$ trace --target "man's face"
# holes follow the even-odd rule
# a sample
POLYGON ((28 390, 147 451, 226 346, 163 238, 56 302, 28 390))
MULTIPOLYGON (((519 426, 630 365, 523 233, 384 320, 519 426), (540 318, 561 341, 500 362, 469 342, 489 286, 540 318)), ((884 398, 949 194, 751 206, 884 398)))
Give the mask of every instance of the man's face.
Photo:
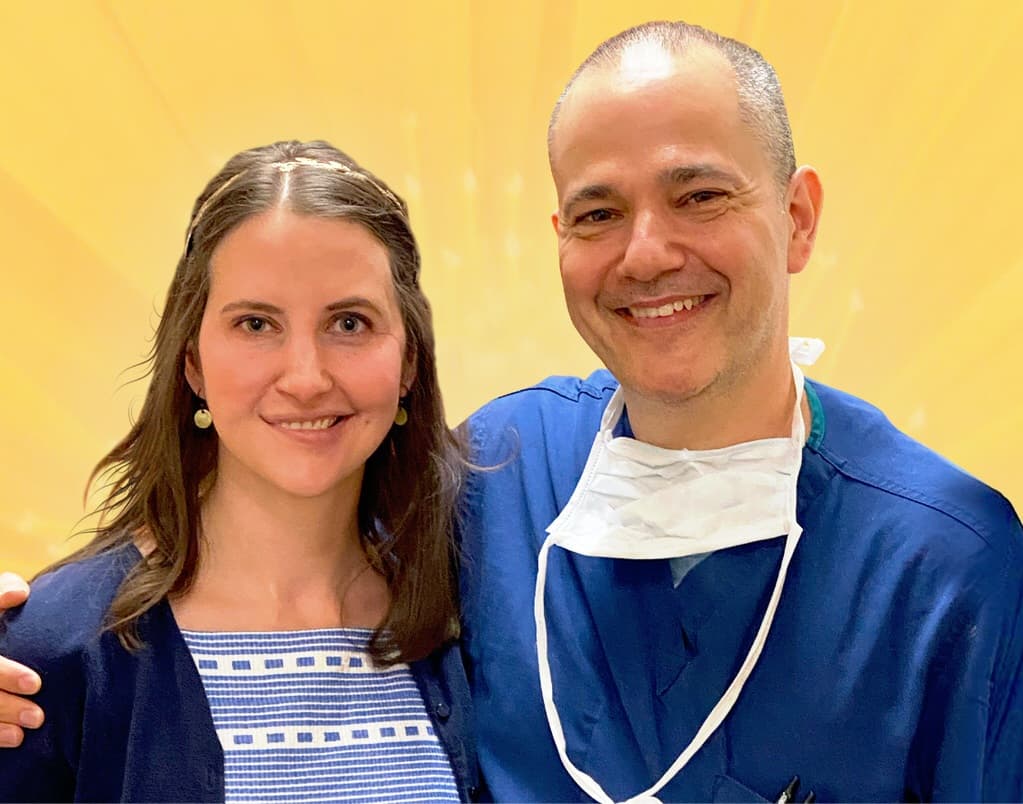
POLYGON ((596 68, 582 75, 564 102, 550 152, 559 205, 554 221, 559 240, 560 263, 568 311, 578 331, 630 394, 669 403, 686 400, 711 388, 726 392, 787 361, 788 276, 804 267, 810 249, 792 245, 801 224, 791 210, 792 189, 779 188, 773 165, 760 141, 742 120, 732 72, 726 60, 711 51, 697 50, 681 60, 661 54, 659 58, 626 60, 616 68, 596 68))

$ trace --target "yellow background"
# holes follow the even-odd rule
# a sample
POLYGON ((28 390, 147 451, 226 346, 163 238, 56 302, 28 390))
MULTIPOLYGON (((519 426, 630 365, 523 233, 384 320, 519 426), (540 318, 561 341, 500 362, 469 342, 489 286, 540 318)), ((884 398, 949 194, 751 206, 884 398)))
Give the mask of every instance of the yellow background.
POLYGON ((1023 4, 1013 0, 979 2, 790 0, 427 2, 54 2, 0 1, 0 234, 4 305, 0 408, 0 568, 31 572, 69 548, 67 537, 82 511, 81 490, 91 464, 122 434, 143 390, 123 370, 144 355, 182 239, 192 199, 229 154, 280 138, 328 138, 388 180, 409 200, 425 260, 424 281, 435 306, 442 376, 452 423, 494 395, 553 373, 587 373, 596 365, 563 311, 549 213, 555 201, 545 164, 544 137, 548 111, 572 69, 601 39, 635 22, 680 16, 752 43, 775 64, 787 94, 799 160, 817 165, 826 183, 825 214, 816 256, 794 285, 793 333, 824 337, 830 347, 811 375, 873 400, 901 426, 1022 503, 1020 369, 1023 360, 1023 251, 1021 247, 1023 4))

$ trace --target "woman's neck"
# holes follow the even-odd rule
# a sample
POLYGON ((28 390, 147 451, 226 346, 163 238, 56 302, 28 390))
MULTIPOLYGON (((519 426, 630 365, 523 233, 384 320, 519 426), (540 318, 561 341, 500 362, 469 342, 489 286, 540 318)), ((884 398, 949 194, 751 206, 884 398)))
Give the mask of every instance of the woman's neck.
POLYGON ((357 515, 358 496, 337 494, 308 499, 277 494, 220 476, 203 503, 199 562, 194 584, 172 604, 179 626, 195 630, 292 630, 346 625, 376 627, 386 614, 388 598, 385 581, 370 567, 360 543, 357 515))

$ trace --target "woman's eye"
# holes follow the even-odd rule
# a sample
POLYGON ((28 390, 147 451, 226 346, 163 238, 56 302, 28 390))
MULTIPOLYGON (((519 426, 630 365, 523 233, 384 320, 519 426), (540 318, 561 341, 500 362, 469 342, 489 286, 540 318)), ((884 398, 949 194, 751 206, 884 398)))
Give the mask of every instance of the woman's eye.
POLYGON ((355 334, 360 332, 367 326, 365 320, 360 316, 353 314, 344 314, 339 316, 335 320, 335 327, 341 332, 345 334, 355 334))
POLYGON ((255 334, 267 331, 269 328, 269 323, 266 319, 258 317, 249 317, 240 322, 243 329, 247 331, 255 334))

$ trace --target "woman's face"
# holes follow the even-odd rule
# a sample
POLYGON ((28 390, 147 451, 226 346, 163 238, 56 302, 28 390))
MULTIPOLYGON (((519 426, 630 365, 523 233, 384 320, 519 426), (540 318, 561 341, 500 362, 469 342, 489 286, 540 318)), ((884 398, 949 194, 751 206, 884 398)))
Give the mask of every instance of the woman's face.
POLYGON ((351 221, 302 216, 279 207, 246 220, 225 236, 210 259, 210 290, 198 338, 198 355, 188 354, 185 374, 194 391, 206 400, 219 438, 218 482, 242 483, 259 493, 307 497, 359 494, 365 462, 382 442, 393 423, 399 397, 408 391, 403 379, 405 334, 386 249, 367 229, 351 221))

